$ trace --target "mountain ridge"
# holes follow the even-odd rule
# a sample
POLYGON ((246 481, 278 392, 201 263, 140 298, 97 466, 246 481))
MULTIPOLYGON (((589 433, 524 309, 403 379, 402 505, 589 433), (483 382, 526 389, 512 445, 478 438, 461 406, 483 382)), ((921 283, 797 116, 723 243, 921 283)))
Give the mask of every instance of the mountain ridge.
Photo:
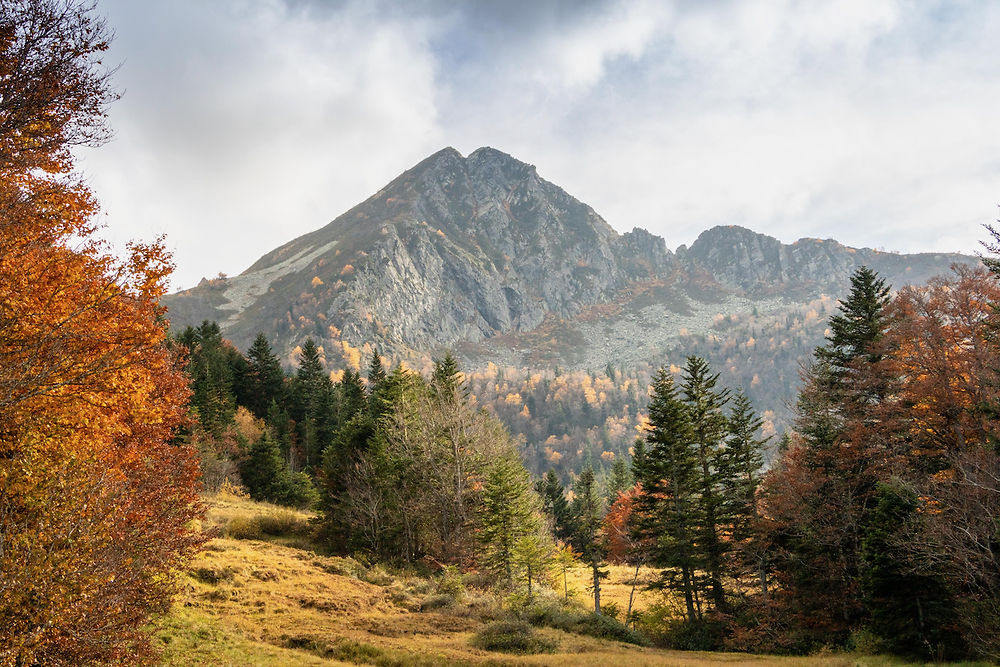
POLYGON ((502 341, 529 336, 548 321, 579 331, 588 349, 547 355, 548 361, 571 366, 629 362, 639 350, 677 346, 683 326, 670 331, 670 323, 724 307, 737 316, 759 310, 752 302, 780 299, 789 309, 821 295, 840 294, 855 268, 867 263, 897 286, 922 282, 956 262, 972 263, 976 258, 948 253, 897 254, 849 247, 831 239, 803 238, 790 244, 734 224, 704 230, 692 244, 670 251, 664 239, 638 227, 619 234, 591 207, 539 176, 536 168, 494 148, 482 147, 464 157, 450 146, 435 152, 323 227, 296 238, 263 255, 239 276, 202 281, 197 287, 165 297, 174 329, 213 318, 242 350, 261 330, 290 363, 296 347, 309 336, 317 339, 330 351, 326 360, 331 369, 353 364, 356 350, 376 346, 389 357, 411 360, 453 348, 474 365, 497 353, 515 363, 527 363, 538 354, 507 354, 521 345, 502 341), (610 345, 592 325, 595 311, 608 339, 625 341, 610 345), (646 334, 634 342, 635 327, 615 320, 631 317, 646 334))

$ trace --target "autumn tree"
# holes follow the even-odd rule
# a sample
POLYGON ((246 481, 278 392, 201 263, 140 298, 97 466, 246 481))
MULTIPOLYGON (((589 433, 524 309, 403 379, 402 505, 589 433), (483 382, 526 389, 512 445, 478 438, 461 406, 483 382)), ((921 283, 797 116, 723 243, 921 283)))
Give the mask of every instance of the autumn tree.
POLYGON ((93 235, 97 201, 73 172, 71 146, 98 143, 109 134, 104 122, 106 104, 115 97, 100 59, 110 34, 90 3, 67 0, 0 0, 0 501, 0 664, 138 663, 151 657, 146 625, 150 615, 165 608, 171 596, 170 573, 205 539, 187 527, 202 511, 196 495, 198 460, 190 448, 171 444, 176 428, 185 421, 188 391, 174 352, 168 346, 159 302, 172 264, 160 244, 132 244, 124 260, 115 259, 93 235))

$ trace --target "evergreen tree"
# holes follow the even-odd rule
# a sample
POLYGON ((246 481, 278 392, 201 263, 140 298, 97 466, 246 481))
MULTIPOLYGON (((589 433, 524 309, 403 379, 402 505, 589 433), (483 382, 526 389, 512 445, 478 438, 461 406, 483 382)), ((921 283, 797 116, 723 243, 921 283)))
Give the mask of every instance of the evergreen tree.
POLYGON ((241 477, 252 498, 281 504, 305 507, 314 504, 318 496, 308 477, 300 473, 292 473, 285 465, 278 445, 272 437, 265 431, 261 438, 251 446, 247 457, 240 467, 241 477))
POLYGON ((729 432, 725 448, 719 458, 720 478, 722 482, 722 495, 726 504, 726 513, 731 522, 730 535, 731 543, 739 549, 745 563, 756 569, 765 600, 768 593, 766 548, 756 538, 755 525, 759 517, 757 502, 757 492, 761 482, 763 462, 762 450, 771 437, 761 438, 759 434, 763 421, 754 411, 750 400, 742 393, 738 393, 734 399, 729 421, 729 432))
POLYGON ((547 580, 548 569, 553 561, 554 547, 549 537, 536 531, 523 536, 518 542, 515 549, 514 562, 518 569, 524 575, 527 586, 527 599, 530 604, 533 594, 533 585, 547 580))
POLYGON ((591 568, 592 576, 595 614, 601 615, 600 586, 601 580, 607 577, 604 560, 606 554, 601 531, 603 520, 602 503, 597 491, 596 480, 592 467, 586 466, 574 485, 574 499, 572 505, 575 531, 573 537, 574 546, 591 568))
POLYGON ((538 532, 536 501, 532 493, 528 474, 519 460, 512 455, 497 458, 487 472, 484 484, 480 521, 481 525, 480 538, 483 544, 483 560, 488 570, 500 578, 508 589, 513 585, 517 562, 517 548, 522 539, 538 532))
POLYGON ((911 530, 917 519, 918 498, 914 492, 901 486, 879 483, 877 491, 877 500, 866 529, 862 545, 861 589, 869 615, 868 627, 881 641, 886 650, 897 655, 908 655, 928 659, 936 658, 940 649, 956 649, 957 639, 953 630, 956 616, 952 597, 942 579, 937 576, 917 572, 908 562, 907 545, 900 538, 902 533, 911 530))
POLYGON ((221 438, 224 430, 232 421, 237 406, 233 390, 235 357, 243 357, 224 340, 217 323, 206 320, 197 328, 187 327, 177 340, 188 348, 189 353, 185 371, 191 379, 192 396, 191 404, 197 414, 198 422, 202 428, 216 438, 221 438))
POLYGON ((283 403, 284 374, 279 360, 273 352, 264 333, 259 333, 248 351, 246 378, 241 404, 245 405, 255 416, 262 419, 267 418, 272 402, 283 403))
POLYGON ((649 429, 644 453, 634 457, 635 475, 642 488, 636 502, 637 533, 651 544, 650 562, 663 568, 658 586, 678 591, 683 595, 687 620, 692 623, 702 617, 696 602, 696 576, 701 565, 696 552, 696 531, 701 522, 697 494, 699 490, 698 457, 687 407, 679 398, 672 375, 662 366, 653 379, 649 411, 649 429))
POLYGON ((723 559, 728 546, 721 538, 722 530, 730 523, 723 492, 723 481, 718 459, 728 430, 728 422, 722 410, 729 400, 728 389, 716 390, 719 374, 711 374, 708 364, 703 358, 693 356, 688 358, 683 377, 682 394, 688 410, 688 418, 698 461, 698 501, 703 521, 699 527, 698 545, 703 554, 710 585, 711 596, 716 609, 725 610, 726 601, 723 581, 724 575, 723 559))
POLYGON ((535 489, 541 500, 543 512, 547 515, 552 523, 553 533, 557 539, 568 541, 572 538, 573 530, 572 513, 569 503, 566 499, 564 487, 555 471, 551 468, 541 480, 536 481, 535 489))
POLYGON ((456 361, 449 351, 442 360, 435 360, 431 381, 431 385, 436 394, 445 397, 452 397, 460 394, 464 398, 468 393, 468 389, 464 384, 460 370, 456 361))
POLYGON ((379 387, 387 378, 387 374, 385 370, 377 347, 374 347, 367 376, 369 396, 374 395, 377 391, 379 387))
POLYGON ((629 466, 622 456, 616 457, 607 481, 605 498, 608 505, 613 504, 617 499, 619 494, 629 490, 634 484, 634 479, 629 466))
POLYGON ((366 405, 365 391, 360 374, 350 369, 346 369, 337 388, 339 394, 338 409, 338 425, 342 425, 365 409, 366 405))
POLYGON ((293 416, 299 425, 299 440, 303 447, 306 467, 310 469, 319 463, 321 454, 334 437, 336 408, 332 382, 324 369, 319 348, 313 339, 309 337, 303 345, 298 358, 298 364, 294 384, 294 393, 293 416))

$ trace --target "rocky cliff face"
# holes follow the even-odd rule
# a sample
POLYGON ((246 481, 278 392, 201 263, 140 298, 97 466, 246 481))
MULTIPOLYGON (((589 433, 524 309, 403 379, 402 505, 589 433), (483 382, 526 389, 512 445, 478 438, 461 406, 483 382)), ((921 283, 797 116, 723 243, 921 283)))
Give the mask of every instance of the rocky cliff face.
POLYGON ((174 328, 208 319, 218 320, 227 336, 243 349, 262 330, 286 354, 310 335, 323 343, 330 366, 349 364, 361 347, 374 345, 396 358, 415 358, 447 348, 460 349, 469 360, 496 358, 519 364, 544 363, 598 367, 606 362, 623 363, 677 344, 684 332, 706 330, 721 313, 780 312, 822 294, 841 294, 856 266, 867 263, 897 284, 922 282, 957 261, 975 261, 958 255, 900 255, 848 248, 832 240, 803 239, 790 245, 740 227, 719 227, 706 231, 689 247, 670 252, 662 239, 640 228, 619 236, 595 211, 538 175, 534 167, 492 148, 480 148, 465 158, 450 147, 434 154, 334 221, 265 255, 238 277, 208 281, 165 299, 174 328))

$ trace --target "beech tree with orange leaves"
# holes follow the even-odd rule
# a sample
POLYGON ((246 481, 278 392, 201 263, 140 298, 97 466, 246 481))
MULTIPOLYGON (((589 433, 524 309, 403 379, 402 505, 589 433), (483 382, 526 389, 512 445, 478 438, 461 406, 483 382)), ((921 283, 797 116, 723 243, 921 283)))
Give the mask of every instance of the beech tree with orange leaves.
POLYGON ((108 137, 105 108, 114 97, 102 59, 110 34, 92 3, 73 0, 0 0, 0 620, 0 665, 120 663, 141 663, 152 655, 144 627, 151 615, 166 609, 171 591, 170 572, 205 539, 188 527, 203 512, 197 496, 197 461, 190 448, 171 444, 175 430, 186 418, 187 383, 177 369, 176 353, 167 346, 163 309, 157 304, 172 266, 161 244, 132 244, 124 260, 116 258, 94 236, 97 201, 73 171, 72 145, 97 145, 108 137))

